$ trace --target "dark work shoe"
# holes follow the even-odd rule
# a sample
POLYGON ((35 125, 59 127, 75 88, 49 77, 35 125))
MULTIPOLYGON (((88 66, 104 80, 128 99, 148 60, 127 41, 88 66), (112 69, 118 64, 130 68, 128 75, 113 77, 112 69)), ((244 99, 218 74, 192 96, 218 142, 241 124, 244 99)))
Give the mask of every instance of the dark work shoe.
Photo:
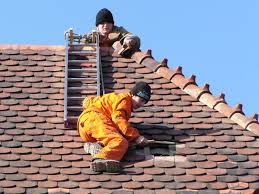
POLYGON ((96 172, 104 172, 102 171, 111 172, 117 172, 121 171, 121 166, 119 161, 115 160, 111 160, 99 159, 98 158, 94 160, 91 165, 92 166, 92 170, 96 172))
POLYGON ((106 167, 103 159, 94 159, 94 160, 91 164, 92 170, 96 172, 101 172, 106 171, 106 167))
POLYGON ((84 149, 87 154, 91 154, 92 158, 93 157, 103 148, 103 146, 96 142, 92 143, 93 142, 86 142, 84 145, 84 149))
POLYGON ((120 172, 121 170, 121 165, 119 161, 115 160, 106 160, 106 172, 113 172, 111 173, 116 172, 120 172))

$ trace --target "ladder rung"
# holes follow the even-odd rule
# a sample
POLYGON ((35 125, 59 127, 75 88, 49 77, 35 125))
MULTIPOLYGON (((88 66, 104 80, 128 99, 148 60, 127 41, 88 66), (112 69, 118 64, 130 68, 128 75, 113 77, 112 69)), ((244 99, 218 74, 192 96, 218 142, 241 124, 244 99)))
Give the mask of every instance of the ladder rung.
POLYGON ((68 100, 73 101, 82 101, 87 97, 83 97, 79 96, 81 97, 75 96, 71 96, 67 98, 68 100))
POLYGON ((96 78, 68 78, 68 81, 87 81, 85 80, 91 81, 95 81, 98 79, 96 78))
POLYGON ((96 54, 96 51, 82 50, 80 51, 69 51, 69 54, 73 54, 86 55, 92 55, 96 54))
POLYGON ((64 120, 64 123, 65 127, 70 128, 75 128, 77 125, 77 119, 71 121, 71 119, 67 118, 68 119, 64 120))
POLYGON ((97 86, 93 86, 89 87, 90 86, 87 86, 83 87, 68 87, 68 90, 84 90, 93 89, 97 90, 97 86))
POLYGON ((67 108, 68 110, 77 111, 82 111, 82 106, 68 106, 67 108))
POLYGON ((97 72, 97 69, 95 68, 85 68, 81 69, 68 69, 68 72, 97 72))
POLYGON ((67 116, 67 121, 70 123, 76 123, 78 118, 77 116, 67 116))
POLYGON ((96 63, 96 61, 94 58, 93 60, 89 59, 90 60, 68 60, 68 63, 96 63))
POLYGON ((68 46, 75 46, 73 47, 78 46, 96 46, 96 43, 89 43, 85 44, 81 43, 76 43, 78 44, 68 44, 68 46))

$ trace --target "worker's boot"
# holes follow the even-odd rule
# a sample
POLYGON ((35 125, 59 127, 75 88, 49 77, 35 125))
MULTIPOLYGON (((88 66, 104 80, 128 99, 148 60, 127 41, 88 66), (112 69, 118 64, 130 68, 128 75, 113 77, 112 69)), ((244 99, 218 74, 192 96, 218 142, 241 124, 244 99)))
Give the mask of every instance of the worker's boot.
POLYGON ((96 142, 86 142, 84 145, 84 149, 87 154, 91 154, 92 158, 93 157, 103 148, 103 146, 96 142))
POLYGON ((108 172, 112 172, 112 173, 121 171, 121 166, 119 161, 115 160, 109 160, 96 158, 92 163, 92 170, 96 172, 101 172, 105 171, 108 172))

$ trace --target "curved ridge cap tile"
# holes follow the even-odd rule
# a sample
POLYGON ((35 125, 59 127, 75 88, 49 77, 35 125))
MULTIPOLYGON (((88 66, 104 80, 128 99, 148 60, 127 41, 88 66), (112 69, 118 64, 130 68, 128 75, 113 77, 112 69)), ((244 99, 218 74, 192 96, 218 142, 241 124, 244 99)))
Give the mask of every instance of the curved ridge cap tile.
MULTIPOLYGON (((200 100, 201 96, 206 93, 210 94, 209 88, 208 84, 206 84, 202 87, 197 87, 199 86, 192 84, 187 85, 184 89, 184 91, 196 99, 200 100)), ((209 102, 208 100, 208 104, 211 100, 212 101, 214 102, 213 104, 217 103, 215 102, 213 101, 217 101, 215 100, 217 99, 213 98, 212 99, 211 98, 209 102)), ((207 105, 211 108, 211 106, 214 107, 212 106, 214 105, 207 105)), ((205 103, 202 101, 201 101, 201 102, 205 103)), ((206 98, 205 101, 206 103, 206 98)), ((209 99, 209 96, 208 97, 209 99)))
MULTIPOLYGON (((234 107, 230 107, 225 101, 223 92, 220 96, 213 96, 209 90, 209 86, 210 85, 206 84, 202 87, 198 87, 195 81, 195 75, 191 75, 189 78, 185 78, 185 77, 182 73, 182 67, 177 67, 174 71, 165 66, 159 66, 155 72, 165 78, 169 79, 173 83, 179 87, 184 91, 201 102, 225 115, 226 116, 245 129, 249 130, 259 136, 259 126, 258 122, 254 119, 247 118, 244 114, 242 110, 242 104, 238 104, 234 107)), ((143 53, 138 55, 142 56, 141 61, 148 56, 143 53)), ((155 61, 151 56, 150 59, 155 61)), ((136 62, 140 61, 140 60, 136 60, 136 62)), ((139 56, 134 56, 137 57, 139 56)))
POLYGON ((241 126, 246 129, 249 125, 253 123, 257 123, 257 121, 250 118, 247 118, 244 114, 237 112, 235 113, 231 116, 231 120, 235 121, 237 123, 241 126))
POLYGON ((185 83, 182 89, 184 90, 188 85, 196 85, 197 86, 196 82, 195 78, 196 80, 196 76, 192 74, 192 75, 187 78, 186 79, 185 83))
POLYGON ((9 49, 15 49, 22 50, 26 49, 37 50, 46 50, 46 49, 54 51, 61 51, 65 50, 65 46, 57 45, 25 45, 9 44, 0 44, 0 50, 9 49))
POLYGON ((239 113, 243 114, 242 107, 242 105, 238 104, 237 106, 233 107, 229 106, 226 102, 222 102, 217 104, 216 104, 214 108, 216 110, 217 110, 229 118, 231 118, 235 113, 239 113))
POLYGON ((247 127, 246 129, 252 132, 258 136, 259 136, 259 124, 257 123, 250 123, 247 127))
POLYGON ((259 114, 255 113, 248 119, 250 119, 254 121, 258 122, 258 115, 259 114))
POLYGON ((208 92, 204 92, 200 94, 200 96, 199 101, 205 104, 210 107, 210 108, 215 109, 215 106, 220 103, 225 103, 225 99, 221 96, 215 96, 217 97, 213 96, 208 90, 208 92))
POLYGON ((163 58, 159 63, 159 65, 157 69, 156 70, 160 68, 161 67, 168 67, 168 63, 167 65, 168 61, 168 59, 167 58, 163 58))
POLYGON ((247 118, 244 114, 242 110, 242 106, 241 104, 237 104, 235 107, 231 107, 227 104, 224 102, 217 104, 214 109, 218 111, 226 116, 239 125, 245 129, 249 130, 250 131, 259 136, 259 125, 256 119, 251 118, 247 118))
MULTIPOLYGON (((186 78, 184 75, 180 74, 176 74, 176 75, 172 77, 171 82, 175 83, 178 86, 184 91, 185 88, 190 85, 197 85, 195 80, 196 76, 194 75, 189 76, 191 77, 186 78)), ((174 70, 177 71, 177 70, 178 69, 174 70)))
POLYGON ((147 49, 145 52, 146 55, 151 56, 152 56, 152 50, 151 49, 147 49))
POLYGON ((132 56, 130 57, 138 63, 138 64, 142 64, 143 60, 147 58, 152 58, 151 54, 151 50, 149 51, 148 51, 145 53, 144 53, 140 51, 138 51, 134 52, 132 56))
POLYGON ((167 67, 167 61, 169 61, 165 58, 161 60, 163 61, 159 62, 156 62, 158 61, 154 60, 151 54, 152 52, 152 50, 148 49, 145 53, 140 51, 134 52, 131 58, 136 61, 136 62, 145 66, 149 68, 154 72, 155 72, 161 67, 167 67))
POLYGON ((180 66, 178 69, 174 70, 172 70, 167 67, 159 67, 161 68, 157 69, 156 73, 161 76, 171 81, 172 83, 171 79, 176 75, 182 75, 181 68, 180 66))

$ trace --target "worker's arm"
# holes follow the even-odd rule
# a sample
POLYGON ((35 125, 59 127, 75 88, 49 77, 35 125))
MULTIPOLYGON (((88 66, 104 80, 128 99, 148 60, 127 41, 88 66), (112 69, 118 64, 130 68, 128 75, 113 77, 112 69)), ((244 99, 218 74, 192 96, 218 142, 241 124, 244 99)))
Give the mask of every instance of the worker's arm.
POLYGON ((137 129, 134 128, 129 125, 131 124, 127 121, 130 117, 130 115, 128 115, 132 112, 127 109, 131 108, 131 106, 126 99, 125 99, 118 103, 113 112, 111 116, 112 116, 112 120, 117 126, 119 131, 130 141, 135 139, 139 137, 140 135, 137 129))
POLYGON ((119 27, 115 26, 114 28, 114 32, 119 34, 119 37, 118 37, 121 44, 122 45, 127 45, 129 47, 139 48, 140 46, 140 38, 137 36, 128 31, 122 27, 119 27))

